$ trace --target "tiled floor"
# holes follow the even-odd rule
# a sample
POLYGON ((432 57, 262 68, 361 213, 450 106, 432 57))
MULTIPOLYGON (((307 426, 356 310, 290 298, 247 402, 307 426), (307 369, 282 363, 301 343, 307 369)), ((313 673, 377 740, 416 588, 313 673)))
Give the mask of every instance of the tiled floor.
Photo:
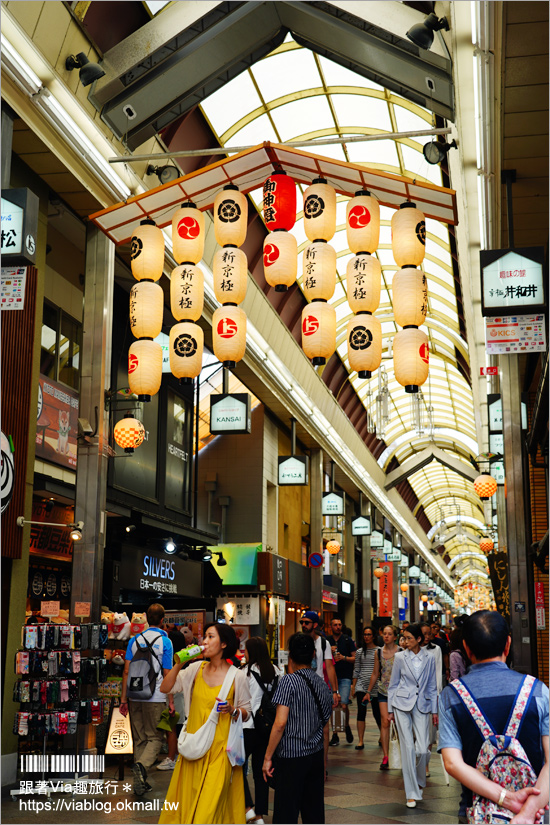
MULTIPOLYGON (((430 767, 431 774, 424 792, 424 798, 414 810, 406 808, 402 777, 399 771, 379 771, 383 751, 378 746, 378 731, 369 714, 367 718, 367 731, 364 751, 355 751, 356 737, 353 744, 346 744, 344 735, 340 735, 340 744, 329 749, 329 775, 325 788, 325 808, 326 822, 359 825, 370 823, 409 823, 413 825, 445 825, 457 822, 460 787, 452 778, 446 783, 439 756, 434 754, 430 767)), ((54 794, 49 800, 44 796, 20 797, 15 800, 6 799, 2 800, 1 823, 17 825, 28 823, 54 825, 77 822, 81 825, 91 825, 117 823, 158 823, 158 811, 144 809, 129 811, 116 810, 116 804, 139 800, 132 793, 124 793, 119 782, 119 793, 93 797, 54 794), (85 810, 76 811, 42 810, 38 812, 20 808, 20 801, 33 800, 45 802, 51 801, 55 809, 59 799, 81 801, 112 802, 112 812, 85 810)), ((149 777, 154 790, 138 801, 162 805, 172 773, 153 770, 149 777)), ((117 769, 114 763, 105 772, 105 780, 116 781, 117 769)), ((125 781, 131 782, 131 772, 128 767, 125 781)), ((266 817, 266 823, 271 823, 271 817, 266 817)))

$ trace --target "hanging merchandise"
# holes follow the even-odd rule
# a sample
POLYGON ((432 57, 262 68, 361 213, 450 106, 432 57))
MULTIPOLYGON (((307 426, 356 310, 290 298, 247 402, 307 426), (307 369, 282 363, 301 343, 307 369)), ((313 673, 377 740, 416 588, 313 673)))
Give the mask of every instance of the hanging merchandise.
POLYGON ((411 202, 406 202, 401 204, 399 209, 393 214, 391 222, 392 244, 393 257, 398 267, 416 267, 422 264, 425 254, 425 238, 426 232, 424 214, 411 202))
POLYGON ((151 400, 151 396, 156 394, 160 388, 162 377, 162 348, 159 342, 143 339, 132 343, 129 349, 128 358, 128 378, 130 391, 138 396, 138 400, 147 402, 151 400))
POLYGON ((392 299, 395 322, 402 327, 414 326, 419 327, 424 323, 427 312, 427 281, 425 273, 421 270, 410 267, 395 272, 392 282, 392 299))
POLYGON ((245 298, 247 286, 247 259, 245 254, 241 249, 230 247, 225 247, 216 251, 213 261, 213 284, 216 299, 221 303, 240 304, 245 298))
POLYGON ((233 184, 228 184, 216 196, 213 209, 215 237, 218 244, 223 247, 228 246, 234 246, 239 247, 243 244, 246 237, 248 210, 246 196, 238 190, 238 187, 233 184))
POLYGON ((173 326, 170 331, 169 344, 169 359, 171 372, 183 384, 192 383, 193 378, 199 375, 201 370, 204 345, 204 334, 202 328, 191 321, 187 320, 173 326))
POLYGON ((213 313, 212 320, 213 347, 215 356, 226 368, 232 368, 243 358, 246 348, 246 313, 239 307, 228 304, 217 308, 213 313))
POLYGON ((372 373, 380 366, 382 354, 382 331, 380 322, 375 316, 368 312, 361 312, 349 320, 347 332, 348 357, 351 370, 356 370, 360 378, 370 378, 372 373))
POLYGON ((126 453, 132 454, 134 449, 143 443, 145 435, 145 429, 142 423, 138 419, 134 418, 133 413, 129 412, 114 426, 114 438, 117 445, 124 449, 126 453))
POLYGON ((429 350, 428 339, 425 333, 415 327, 399 330, 393 338, 393 355, 395 379, 404 387, 406 392, 413 393, 418 392, 418 388, 427 380, 429 368, 429 350))
POLYGON ((205 237, 204 224, 204 216, 194 203, 190 202, 183 203, 174 214, 172 220, 172 241, 174 258, 178 264, 187 263, 196 264, 203 258, 205 237))
POLYGON ((377 258, 367 253, 362 253, 351 258, 347 264, 346 273, 346 281, 348 301, 351 310, 355 313, 363 311, 374 312, 378 307, 380 302, 381 280, 381 265, 377 258))
POLYGON ((263 188, 263 204, 264 222, 269 232, 282 231, 289 231, 293 228, 296 218, 296 184, 284 171, 276 170, 265 180, 263 188))
POLYGON ((303 291, 308 301, 319 300, 329 301, 334 294, 336 283, 336 251, 329 243, 318 241, 309 245, 304 249, 303 258, 303 291))
POLYGON ((135 338, 156 338, 160 333, 162 329, 164 302, 164 295, 162 287, 157 283, 143 279, 132 287, 130 294, 130 328, 135 338))
POLYGON ((316 365, 325 364, 335 351, 336 345, 336 313, 333 306, 324 301, 316 300, 305 306, 302 312, 302 347, 307 357, 316 365))
POLYGON ((327 184, 326 178, 319 177, 313 180, 312 184, 304 191, 304 230, 311 243, 319 240, 330 241, 334 235, 336 228, 336 193, 333 187, 327 184))
POLYGON ((348 202, 346 210, 346 226, 348 246, 354 254, 365 253, 373 253, 378 248, 380 227, 380 208, 377 199, 371 195, 368 190, 359 190, 348 202))
POLYGON ((267 283, 274 288, 276 292, 285 292, 295 282, 297 274, 297 241, 294 235, 282 230, 278 230, 266 236, 263 247, 263 253, 264 275, 267 283))
POLYGON ((475 479, 474 484, 474 490, 481 499, 483 501, 487 500, 495 494, 497 489, 497 481, 491 476, 486 474, 482 474, 475 479))

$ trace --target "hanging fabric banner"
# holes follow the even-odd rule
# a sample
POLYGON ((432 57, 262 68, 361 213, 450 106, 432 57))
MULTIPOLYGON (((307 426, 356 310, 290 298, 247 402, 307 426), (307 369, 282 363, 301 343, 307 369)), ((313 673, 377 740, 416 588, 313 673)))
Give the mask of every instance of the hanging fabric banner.
POLYGON ((498 552, 489 554, 487 559, 489 568, 490 576, 498 612, 510 623, 510 593, 508 563, 508 557, 505 551, 498 552))

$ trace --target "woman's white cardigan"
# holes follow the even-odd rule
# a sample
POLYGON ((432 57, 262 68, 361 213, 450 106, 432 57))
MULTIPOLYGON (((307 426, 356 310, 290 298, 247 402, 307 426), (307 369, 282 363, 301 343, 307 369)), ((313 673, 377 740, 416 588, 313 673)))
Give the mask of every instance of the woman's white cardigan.
MULTIPOLYGON (((175 684, 170 693, 178 693, 183 692, 184 696, 184 703, 185 717, 188 718, 194 684, 195 676, 203 663, 202 659, 201 661, 192 663, 187 667, 178 673, 175 684)), ((251 713, 250 691, 246 674, 243 670, 237 669, 234 681, 234 690, 235 692, 233 706, 245 709, 250 717, 251 713)))

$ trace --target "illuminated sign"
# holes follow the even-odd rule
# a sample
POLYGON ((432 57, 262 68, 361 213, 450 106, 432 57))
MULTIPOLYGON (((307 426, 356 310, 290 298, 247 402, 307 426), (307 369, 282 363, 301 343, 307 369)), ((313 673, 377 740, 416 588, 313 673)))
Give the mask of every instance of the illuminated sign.
POLYGON ((210 396, 210 431, 213 435, 222 433, 247 434, 251 432, 251 397, 247 392, 237 394, 219 394, 210 396))
POLYGON ((352 535, 356 536, 360 536, 364 535, 367 536, 371 535, 371 523, 369 518, 364 516, 360 516, 353 519, 351 525, 351 529, 352 535))
POLYGON ((308 485, 308 470, 309 460, 307 456, 278 456, 278 482, 279 486, 296 485, 308 485))

